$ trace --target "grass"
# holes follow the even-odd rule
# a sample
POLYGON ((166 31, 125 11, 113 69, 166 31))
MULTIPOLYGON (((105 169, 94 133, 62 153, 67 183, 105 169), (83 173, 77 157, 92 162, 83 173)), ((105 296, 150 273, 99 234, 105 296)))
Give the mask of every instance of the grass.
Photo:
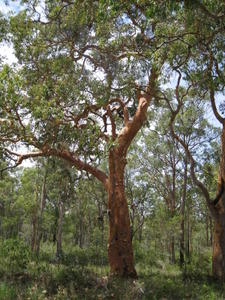
MULTIPOLYGON (((139 280, 128 280, 108 277, 109 270, 108 265, 95 264, 96 258, 91 259, 79 249, 75 249, 71 254, 67 254, 61 262, 53 259, 54 256, 50 249, 46 254, 42 253, 38 261, 31 257, 27 259, 26 266, 22 266, 13 270, 11 264, 7 264, 7 256, 0 262, 0 300, 58 300, 79 299, 86 300, 136 300, 140 299, 147 300, 152 300, 156 299, 163 300, 189 299, 198 300, 219 300, 225 299, 225 286, 214 281, 210 276, 210 261, 207 253, 200 257, 196 257, 192 259, 192 263, 187 265, 185 269, 185 273, 180 269, 178 265, 172 265, 156 257, 154 263, 147 263, 145 259, 139 259, 136 268, 139 275, 139 280)), ((16 256, 13 254, 14 260, 19 259, 20 253, 16 256)))
POLYGON ((0 300, 12 300, 16 299, 16 288, 12 286, 8 283, 4 282, 0 282, 0 300))
POLYGON ((104 266, 102 270, 98 269, 98 274, 93 272, 95 265, 75 269, 62 265, 49 264, 48 269, 39 266, 39 273, 34 272, 34 267, 25 275, 30 279, 24 282, 23 277, 4 280, 0 283, 0 300, 5 300, 26 299, 31 300, 62 299, 85 299, 96 300, 111 299, 124 300, 149 299, 174 300, 178 299, 209 300, 220 300, 225 299, 225 287, 214 281, 210 278, 201 274, 197 278, 196 274, 192 277, 184 277, 178 266, 165 265, 163 268, 142 269, 139 265, 137 268, 139 275, 139 281, 114 278, 110 279, 104 273, 108 269, 104 266))
POLYGON ((148 275, 145 269, 143 270, 139 269, 139 281, 143 283, 144 289, 144 293, 141 299, 153 299, 151 300, 158 299, 165 300, 167 299, 176 300, 186 299, 201 300, 219 300, 225 299, 225 286, 219 283, 214 280, 208 275, 201 272, 197 273, 195 269, 195 272, 184 275, 184 274, 177 265, 172 265, 168 264, 163 268, 159 268, 153 267, 148 275))

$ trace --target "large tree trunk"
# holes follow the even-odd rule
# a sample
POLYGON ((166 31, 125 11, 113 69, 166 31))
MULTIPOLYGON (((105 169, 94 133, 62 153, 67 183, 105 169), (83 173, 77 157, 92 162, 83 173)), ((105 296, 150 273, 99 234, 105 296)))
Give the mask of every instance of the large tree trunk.
POLYGON ((109 169, 108 194, 109 225, 108 250, 108 255, 110 267, 110 273, 113 275, 117 275, 127 277, 132 277, 136 278, 137 274, 134 267, 132 246, 130 230, 130 226, 129 213, 128 206, 125 194, 124 185, 124 171, 126 163, 125 157, 115 148, 109 152, 109 169))
POLYGON ((214 225, 213 253, 212 260, 212 272, 214 277, 222 281, 225 281, 225 190, 224 192, 225 186, 225 121, 223 127, 221 138, 221 153, 220 168, 218 180, 218 194, 217 198, 214 202, 215 206, 215 212, 213 215, 215 224, 214 225))
POLYGON ((225 277, 225 213, 220 210, 221 213, 219 215, 217 219, 215 219, 214 234, 213 247, 212 268, 212 272, 214 277, 222 281, 224 281, 225 277))

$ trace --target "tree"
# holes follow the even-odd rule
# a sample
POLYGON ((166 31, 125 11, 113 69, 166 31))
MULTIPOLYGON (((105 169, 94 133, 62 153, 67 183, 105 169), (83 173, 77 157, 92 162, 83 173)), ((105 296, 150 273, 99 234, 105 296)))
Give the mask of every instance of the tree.
MULTIPOLYGON (((165 99, 171 112, 170 127, 172 135, 183 147, 186 153, 188 159, 190 163, 190 172, 193 182, 202 192, 206 201, 206 203, 215 222, 214 240, 213 245, 213 249, 212 267, 213 275, 218 279, 224 281, 223 265, 218 264, 218 259, 222 264, 224 252, 223 246, 222 248, 224 238, 221 224, 220 215, 217 211, 218 209, 217 204, 222 195, 223 191, 223 187, 222 183, 219 185, 220 189, 218 194, 214 200, 211 199, 210 193, 207 187, 201 179, 197 173, 196 168, 196 162, 193 154, 191 150, 190 146, 185 139, 179 136, 176 129, 178 124, 176 122, 176 118, 182 107, 184 103, 184 97, 180 95, 181 90, 177 84, 176 91, 176 96, 177 105, 175 109, 172 106, 167 96, 165 99)), ((200 158, 204 161, 204 157, 200 158)), ((178 77, 178 84, 180 82, 178 77)))
MULTIPOLYGON (((219 112, 216 98, 221 97, 224 93, 224 76, 221 75, 224 73, 224 33, 225 5, 220 1, 185 1, 185 10, 186 28, 191 31, 193 30, 197 32, 195 36, 196 40, 191 50, 194 54, 192 64, 186 64, 182 70, 186 76, 186 79, 197 87, 197 85, 202 99, 209 98, 214 115, 222 126, 221 143, 221 156, 218 179, 218 194, 213 202, 211 198, 206 186, 199 179, 195 174, 195 162, 192 154, 184 140, 180 140, 191 162, 192 177, 193 181, 201 190, 206 200, 207 205, 215 222, 214 232, 213 253, 213 259, 212 268, 214 277, 222 281, 225 279, 225 237, 224 214, 224 206, 223 202, 224 195, 223 184, 225 175, 223 172, 224 168, 225 142, 225 131, 224 127, 225 120, 219 112)), ((174 117, 182 105, 178 98, 178 105, 177 110, 174 110, 174 117)), ((220 106, 223 109, 224 104, 222 102, 220 106)))
MULTIPOLYGON (((186 199, 189 195, 192 186, 189 179, 188 162, 187 156, 181 145, 175 140, 171 134, 166 120, 169 120, 168 110, 162 101, 162 106, 155 110, 155 115, 151 118, 155 120, 155 125, 144 129, 138 144, 132 148, 134 154, 132 158, 133 163, 137 168, 136 172, 132 171, 136 177, 139 186, 143 184, 155 190, 158 202, 164 201, 167 208, 170 222, 166 226, 168 231, 167 236, 169 246, 170 260, 173 264, 175 261, 175 240, 180 239, 180 261, 181 267, 184 263, 185 245, 185 213, 186 199), (178 222, 180 222, 180 233, 176 232, 175 228, 178 222)), ((178 136, 184 140, 194 152, 199 146, 198 153, 201 147, 201 152, 212 151, 210 143, 217 135, 217 131, 209 124, 205 118, 205 106, 200 100, 196 108, 194 104, 198 101, 194 102, 186 98, 176 122, 176 132, 178 136)), ((169 97, 173 93, 172 89, 168 89, 168 91, 164 93, 164 97, 169 97)), ((144 188, 142 193, 145 193, 144 188)))
MULTIPOLYGON (((103 7, 88 1, 79 1, 74 3, 60 4, 53 2, 45 4, 45 10, 42 15, 38 15, 35 5, 27 5, 27 9, 11 20, 11 28, 15 51, 22 68, 17 72, 13 72, 6 65, 1 74, 1 101, 2 113, 6 118, 2 121, 1 132, 1 141, 7 141, 15 144, 21 143, 35 147, 39 151, 34 151, 24 154, 18 153, 8 147, 4 148, 5 153, 17 159, 16 165, 20 164, 24 159, 40 156, 57 156, 69 162, 79 170, 84 170, 94 176, 103 183, 108 194, 108 207, 110 224, 108 250, 111 273, 127 276, 136 276, 133 261, 128 208, 124 191, 124 171, 126 163, 126 155, 128 148, 136 134, 144 123, 148 106, 156 92, 156 82, 158 75, 156 60, 147 61, 138 54, 141 50, 134 35, 138 27, 143 26, 141 18, 140 23, 135 25, 136 12, 129 5, 117 12, 107 4, 103 7), (108 155, 108 175, 96 167, 98 157, 104 149, 99 142, 100 138, 106 144, 108 155), (110 14, 107 21, 103 12, 107 6, 110 14), (138 80, 143 85, 135 88, 134 79, 138 80), (126 12, 129 22, 120 20, 126 12), (100 73, 103 80, 98 80, 96 70, 100 73), (128 110, 134 106, 134 112, 130 115, 128 110), (143 80, 146 74, 148 80, 143 80), (94 156, 96 163, 92 163, 94 156)), ((139 9, 138 14, 142 14, 139 9)))

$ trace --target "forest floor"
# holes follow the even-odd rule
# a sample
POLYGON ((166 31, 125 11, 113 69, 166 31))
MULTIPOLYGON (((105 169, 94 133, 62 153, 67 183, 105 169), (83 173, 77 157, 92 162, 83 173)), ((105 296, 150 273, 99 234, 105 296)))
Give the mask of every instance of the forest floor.
POLYGON ((181 269, 178 264, 170 264, 167 257, 158 254, 158 257, 152 250, 148 253, 145 251, 140 253, 140 248, 136 248, 135 255, 136 267, 139 278, 138 280, 113 278, 108 276, 107 254, 100 247, 97 252, 95 247, 84 248, 74 247, 57 259, 55 255, 55 248, 50 244, 43 244, 40 254, 38 257, 31 253, 27 245, 25 245, 18 240, 10 239, 1 244, 0 251, 0 300, 68 300, 72 299, 89 300, 136 300, 141 299, 146 300, 157 299, 166 300, 199 299, 210 300, 214 299, 219 300, 225 299, 225 283, 224 285, 212 279, 210 272, 211 268, 210 249, 198 253, 198 255, 192 255, 189 263, 181 269))
POLYGON ((103 266, 98 267, 94 265, 84 266, 70 266, 60 263, 48 263, 43 261, 40 263, 30 262, 25 271, 16 273, 8 273, 1 274, 0 283, 0 300, 13 300, 17 299, 26 300, 65 299, 94 299, 92 300, 114 299, 123 300, 150 299, 172 300, 179 299, 225 299, 225 287, 214 281, 209 276, 194 272, 181 272, 179 266, 167 264, 160 262, 152 268, 148 268, 142 264, 137 265, 139 276, 139 280, 133 280, 109 279, 107 275, 108 268, 103 266))

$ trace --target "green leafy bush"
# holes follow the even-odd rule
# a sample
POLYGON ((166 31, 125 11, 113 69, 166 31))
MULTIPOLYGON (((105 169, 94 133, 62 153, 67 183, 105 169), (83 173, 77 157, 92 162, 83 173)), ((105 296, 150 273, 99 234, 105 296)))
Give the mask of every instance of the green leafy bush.
POLYGON ((31 257, 31 253, 29 247, 21 240, 17 238, 18 239, 9 239, 1 241, 0 246, 0 274, 2 274, 6 273, 11 275, 15 274, 19 272, 23 272, 26 268, 29 261, 31 257))
POLYGON ((68 252, 64 253, 63 257, 62 258, 62 263, 68 266, 87 266, 91 264, 100 265, 106 265, 108 262, 106 250, 101 247, 90 246, 89 248, 80 248, 79 246, 75 246, 68 252))
POLYGON ((143 245, 137 241, 136 241, 133 243, 134 247, 134 252, 135 262, 138 264, 145 266, 156 266, 158 261, 159 257, 150 247, 143 247, 143 245))
POLYGON ((206 251, 198 255, 193 255, 191 259, 190 263, 186 263, 185 267, 184 268, 183 273, 186 278, 194 278, 199 279, 200 277, 204 277, 210 275, 211 273, 211 254, 206 251))
POLYGON ((11 286, 10 286, 4 282, 1 282, 0 285, 0 300, 12 300, 16 299, 16 293, 15 289, 11 286))

